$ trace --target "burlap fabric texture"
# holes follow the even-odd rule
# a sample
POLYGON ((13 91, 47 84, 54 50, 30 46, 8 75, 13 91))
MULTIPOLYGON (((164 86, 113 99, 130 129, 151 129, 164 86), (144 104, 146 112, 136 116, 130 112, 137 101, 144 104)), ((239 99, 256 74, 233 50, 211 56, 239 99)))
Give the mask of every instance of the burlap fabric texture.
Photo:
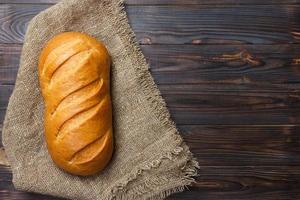
POLYGON ((25 38, 16 84, 8 106, 2 134, 4 147, 13 172, 13 183, 17 189, 73 199, 159 199, 184 189, 194 181, 193 177, 197 172, 198 164, 183 141, 170 117, 164 101, 159 92, 148 69, 148 65, 137 44, 133 33, 130 28, 121 0, 64 0, 37 15, 29 24, 25 38), (86 33, 100 40, 106 45, 113 59, 112 72, 112 86, 113 118, 115 149, 112 161, 102 173, 88 177, 79 177, 68 174, 57 168, 53 163, 48 154, 44 139, 43 120, 43 110, 44 106, 39 87, 37 71, 38 59, 40 52, 47 41, 57 34, 65 31, 76 31, 86 33))

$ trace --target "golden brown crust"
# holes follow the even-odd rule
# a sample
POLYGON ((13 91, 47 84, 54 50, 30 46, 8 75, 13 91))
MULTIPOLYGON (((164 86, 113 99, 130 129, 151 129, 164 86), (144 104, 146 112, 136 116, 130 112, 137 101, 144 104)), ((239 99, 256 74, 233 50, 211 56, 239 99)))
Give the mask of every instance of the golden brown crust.
POLYGON ((95 39, 85 34, 76 32, 67 32, 58 35, 49 41, 43 50, 40 57, 39 64, 39 75, 40 85, 45 104, 45 133, 48 150, 54 162, 61 168, 72 174, 79 175, 90 175, 98 172, 105 168, 111 158, 113 149, 112 122, 112 110, 110 92, 110 57, 105 47, 95 39))

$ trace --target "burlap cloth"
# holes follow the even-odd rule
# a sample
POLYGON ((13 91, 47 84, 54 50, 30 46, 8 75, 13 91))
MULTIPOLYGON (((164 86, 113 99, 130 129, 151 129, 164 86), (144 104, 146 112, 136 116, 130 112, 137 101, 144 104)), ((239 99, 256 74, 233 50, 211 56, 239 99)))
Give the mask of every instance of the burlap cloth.
POLYGON ((73 199, 159 199, 182 190, 195 180, 191 177, 196 175, 198 165, 179 134, 174 124, 170 119, 169 113, 148 69, 148 65, 137 44, 133 33, 129 25, 121 0, 64 0, 37 15, 29 24, 25 38, 16 84, 8 106, 2 134, 4 147, 13 173, 13 183, 17 189, 73 199), (75 31, 84 32, 104 42, 112 57, 112 86, 115 150, 112 161, 104 171, 96 175, 88 177, 80 177, 67 174, 56 167, 50 158, 45 145, 43 131, 43 100, 40 93, 37 72, 38 58, 42 48, 47 41, 58 33, 66 31, 75 31))

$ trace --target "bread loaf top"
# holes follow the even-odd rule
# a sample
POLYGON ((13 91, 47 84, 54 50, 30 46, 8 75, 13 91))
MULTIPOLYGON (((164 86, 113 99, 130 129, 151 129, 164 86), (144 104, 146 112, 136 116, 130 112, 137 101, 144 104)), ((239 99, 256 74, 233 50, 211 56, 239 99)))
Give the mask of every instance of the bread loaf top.
POLYGON ((112 109, 110 93, 110 65, 111 61, 107 50, 104 45, 95 39, 85 34, 76 32, 68 32, 57 35, 47 43, 40 56, 39 65, 39 77, 41 90, 45 104, 44 120, 46 141, 49 152, 54 162, 61 168, 70 173, 77 175, 90 175, 98 172, 105 168, 111 158, 113 149, 112 124, 112 109))

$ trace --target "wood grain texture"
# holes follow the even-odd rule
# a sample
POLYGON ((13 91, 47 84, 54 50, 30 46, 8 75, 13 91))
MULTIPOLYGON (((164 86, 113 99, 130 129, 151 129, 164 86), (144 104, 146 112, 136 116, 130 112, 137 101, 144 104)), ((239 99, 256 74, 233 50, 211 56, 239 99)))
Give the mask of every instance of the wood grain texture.
MULTIPOLYGON (((130 5, 183 5, 195 5, 199 4, 203 5, 212 4, 226 5, 235 4, 257 4, 255 5, 264 4, 295 4, 300 2, 299 0, 267 0, 263 1, 259 0, 187 0, 183 1, 181 0, 125 0, 125 4, 130 5)), ((27 1, 21 0, 0 0, 0 4, 13 4, 53 4, 58 2, 61 0, 25 0, 27 1)))
MULTIPOLYGON (((142 49, 151 67, 151 71, 166 101, 172 116, 177 124, 287 124, 300 123, 300 94, 299 69, 300 65, 299 61, 300 44, 287 44, 285 45, 191 45, 143 45, 142 49)), ((9 86, 15 82, 16 73, 18 68, 21 45, 7 45, 0 45, 0 78, 0 84, 5 84, 1 86, 0 103, 0 121, 4 118, 5 111, 13 86, 9 86)))
POLYGON ((215 126, 183 125, 185 126, 178 126, 184 139, 189 146, 199 162, 201 166, 300 166, 300 145, 299 141, 300 137, 300 126, 245 126, 221 126, 217 125, 215 126))
POLYGON ((19 66, 20 55, 21 53, 22 45, 4 44, 0 44, 0 85, 4 85, 9 84, 9 85, 14 84, 19 66))
POLYGON ((245 125, 239 126, 232 126, 208 125, 204 126, 200 125, 177 125, 184 139, 199 162, 201 166, 282 166, 300 166, 300 145, 299 141, 300 137, 300 126, 291 125, 289 126, 249 126, 245 125))
POLYGON ((258 90, 262 87, 279 85, 287 88, 291 86, 294 90, 299 88, 300 64, 300 45, 285 44, 287 45, 143 45, 142 49, 151 67, 151 71, 155 77, 159 84, 178 84, 182 83, 187 84, 232 84, 238 87, 242 85, 250 85, 258 90))
POLYGON ((196 95, 185 94, 177 95, 169 95, 163 94, 164 99, 165 98, 172 117, 177 124, 225 124, 229 125, 242 124, 252 125, 259 124, 263 125, 270 124, 276 125, 277 124, 285 124, 300 123, 299 113, 300 111, 299 106, 299 93, 295 94, 291 93, 287 94, 263 93, 247 93, 247 94, 240 92, 200 92, 196 95))
MULTIPOLYGON (((300 96, 299 92, 280 93, 274 92, 270 93, 252 92, 240 92, 202 91, 197 88, 197 85, 179 85, 185 88, 190 88, 187 90, 183 89, 179 92, 178 85, 160 85, 158 89, 161 89, 162 95, 166 101, 172 117, 177 124, 192 124, 225 124, 229 125, 244 124, 252 125, 259 124, 263 125, 274 124, 287 124, 300 123, 300 118, 299 114, 300 110, 300 96)), ((13 89, 13 86, 0 86, 1 93, 0 96, 0 120, 2 121, 4 118, 6 107, 8 103, 8 99, 13 89)))
POLYGON ((8 102, 10 96, 13 90, 13 87, 15 86, 1 86, 0 84, 0 92, 1 90, 0 95, 0 126, 2 126, 2 123, 4 119, 5 115, 8 102))
MULTIPOLYGON (((225 86, 224 88, 231 86, 231 90, 247 90, 245 86, 246 84, 249 90, 260 90, 265 88, 269 88, 278 91, 294 91, 300 89, 299 79, 300 75, 300 54, 300 44, 286 44, 282 45, 189 45, 142 45, 141 48, 149 64, 156 81, 158 85, 167 84, 196 84, 207 85, 221 85, 215 89, 225 86)), ((19 64, 19 60, 22 46, 19 44, 0 44, 0 84, 14 84, 19 64)))
POLYGON ((256 200, 260 199, 267 200, 295 200, 300 198, 300 194, 298 189, 300 178, 299 174, 300 170, 299 167, 258 167, 254 166, 234 167, 231 166, 227 167, 215 167, 212 166, 208 167, 202 167, 197 183, 190 189, 190 191, 173 196, 169 199, 206 199, 211 200, 211 199, 234 200, 256 200))
MULTIPOLYGON (((137 37, 138 41, 142 44, 246 44, 265 44, 298 43, 300 36, 300 26, 298 22, 300 6, 296 5, 284 5, 280 6, 274 5, 226 5, 204 5, 162 6, 132 6, 128 5, 126 9, 130 23, 137 37)), ((30 19, 41 11, 49 7, 51 5, 21 4, 0 4, 0 22, 1 26, 0 37, 0 42, 5 43, 22 43, 25 31, 28 23, 30 19)))
MULTIPOLYGON (((190 187, 189 186, 189 191, 173 195, 167 199, 171 200, 184 199, 192 200, 201 199, 243 200, 255 200, 259 199, 270 200, 295 200, 300 198, 300 195, 298 186, 300 182, 300 171, 299 167, 257 167, 253 166, 235 167, 230 166, 230 167, 223 166, 219 167, 208 166, 202 168, 200 171, 200 175, 197 179, 197 183, 190 187)), ((38 200, 42 199, 47 200, 57 200, 60 199, 48 196, 43 196, 36 194, 24 193, 14 190, 13 189, 11 184, 11 175, 8 168, 0 166, 0 174, 4 174, 4 177, 0 179, 0 188, 1 186, 0 199, 11 200, 38 200)))
POLYGON ((257 5, 253 6, 242 6, 238 5, 220 6, 216 5, 208 6, 197 5, 199 6, 182 6, 178 7, 158 6, 152 6, 142 7, 137 6, 127 7, 128 14, 131 25, 136 34, 139 41, 143 44, 161 44, 165 43, 188 44, 222 44, 226 43, 235 44, 247 43, 252 44, 269 44, 298 42, 299 25, 296 20, 299 7, 286 5, 280 6, 270 6, 272 5, 261 6, 257 5))

